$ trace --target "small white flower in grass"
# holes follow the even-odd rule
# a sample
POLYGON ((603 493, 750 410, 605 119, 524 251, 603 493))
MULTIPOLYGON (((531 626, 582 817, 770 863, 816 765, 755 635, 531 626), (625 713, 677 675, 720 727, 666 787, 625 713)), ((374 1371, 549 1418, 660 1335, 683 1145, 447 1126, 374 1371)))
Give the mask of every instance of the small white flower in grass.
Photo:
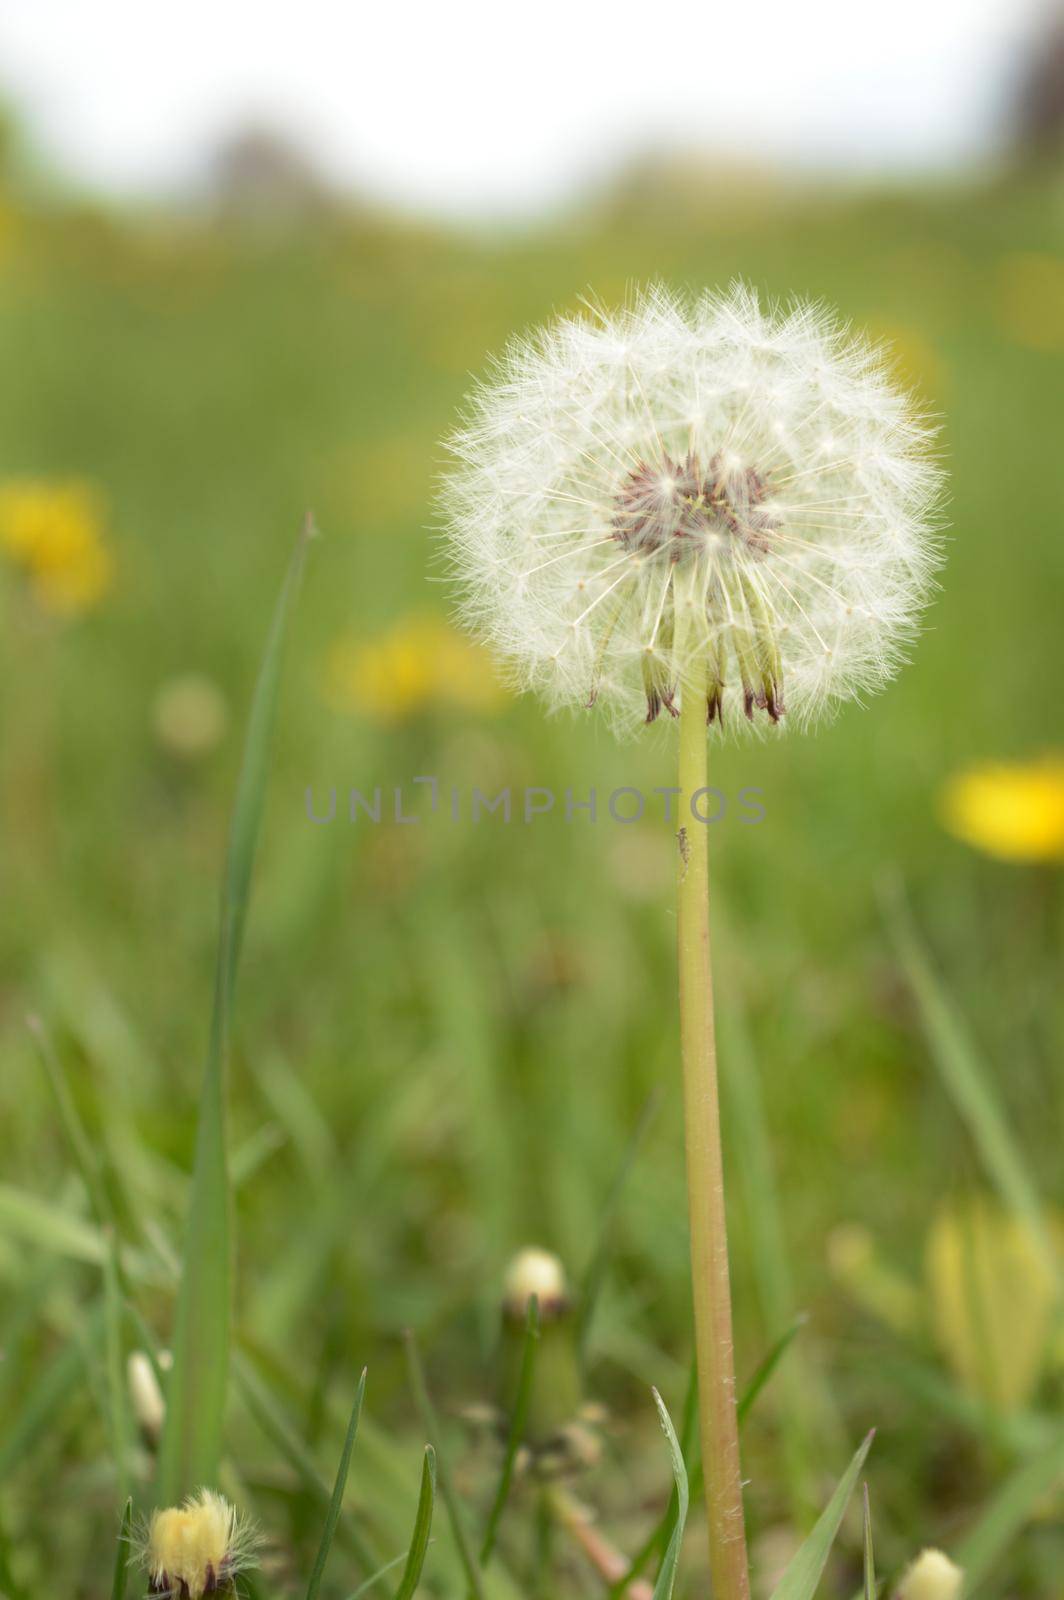
POLYGON ((452 569, 462 592, 465 619, 509 665, 519 686, 537 688, 554 706, 606 705, 622 725, 676 713, 681 694, 705 695, 708 722, 813 720, 834 703, 875 690, 894 673, 912 637, 940 555, 934 522, 942 475, 929 458, 932 430, 890 380, 876 349, 851 337, 828 311, 810 304, 764 310, 752 292, 740 286, 687 301, 654 286, 619 314, 565 319, 510 348, 471 399, 464 427, 450 442, 457 462, 445 482, 444 501, 452 569))

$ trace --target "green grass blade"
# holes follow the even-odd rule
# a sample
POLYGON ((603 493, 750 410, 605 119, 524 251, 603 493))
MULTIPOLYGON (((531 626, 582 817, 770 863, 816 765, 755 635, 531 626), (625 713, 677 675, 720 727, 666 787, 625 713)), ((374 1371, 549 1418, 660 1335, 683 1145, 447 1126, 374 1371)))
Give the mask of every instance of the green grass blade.
POLYGON ((130 1560, 130 1536, 132 1524, 133 1506, 132 1498, 127 1498, 123 1510, 117 1541, 111 1595, 111 1600, 124 1600, 126 1591, 130 1560))
MULTIPOLYGON (((770 1349, 750 1379, 737 1405, 737 1419, 741 1427, 766 1384, 799 1331, 808 1319, 803 1315, 794 1322, 770 1349)), ((689 1434, 693 1443, 695 1411, 693 1407, 697 1400, 696 1377, 692 1374, 693 1388, 689 1388, 684 1415, 684 1452, 686 1460, 691 1452, 688 1442, 689 1434)), ((691 1497, 697 1500, 701 1496, 703 1485, 703 1463, 698 1459, 689 1484, 691 1497)), ((653 1548, 653 1541, 662 1540, 662 1536, 671 1525, 675 1514, 675 1499, 672 1500, 663 1523, 647 1543, 653 1548)), ((632 1575, 640 1569, 648 1549, 645 1545, 633 1564, 632 1575)), ((618 1585, 616 1593, 623 1593, 623 1586, 618 1585)))
POLYGON ((407 1330, 406 1344, 411 1386, 415 1403, 430 1443, 435 1447, 439 1487, 444 1501, 458 1554, 471 1592, 479 1600, 484 1600, 484 1590, 481 1572, 474 1558, 459 1503, 446 1460, 440 1448, 440 1427, 428 1390, 423 1367, 412 1331, 407 1330))
MULTIPOLYGON (((679 1504, 677 1491, 674 1484, 662 1519, 650 1533, 632 1560, 627 1572, 609 1588, 607 1600, 620 1600, 632 1583, 643 1571, 656 1550, 665 1551, 674 1528, 679 1504)), ((682 1457, 686 1463, 697 1450, 696 1432, 697 1414, 697 1366, 693 1357, 684 1401, 679 1439, 682 1457)), ((693 1477, 689 1479, 688 1488, 689 1498, 697 1498, 696 1484, 700 1481, 700 1462, 693 1477)))
POLYGON ((938 1073, 978 1152, 986 1172, 1005 1203, 1024 1221, 1050 1272, 1056 1277, 1058 1266, 1037 1194, 1030 1180, 1027 1166, 993 1092, 993 1074, 970 1038, 962 1020, 934 970, 900 889, 884 897, 888 924, 897 954, 917 1002, 927 1040, 938 1073))
POLYGON ((435 1450, 428 1444, 425 1449, 419 1497, 414 1526, 405 1568, 394 1600, 412 1600, 420 1580, 430 1539, 436 1492, 436 1463, 435 1450))
POLYGON ((863 1486, 863 1558, 864 1566, 863 1575, 864 1591, 863 1600, 876 1600, 877 1587, 876 1581, 872 1529, 868 1486, 866 1482, 863 1486))
MULTIPOLYGON (((284 1415, 268 1391, 243 1357, 238 1356, 234 1363, 235 1379, 249 1412, 261 1430, 288 1463, 305 1492, 324 1507, 331 1507, 332 1493, 302 1442, 293 1431, 284 1415)), ((361 1566, 368 1571, 373 1569, 379 1558, 373 1554, 350 1516, 341 1516, 338 1526, 334 1524, 334 1534, 348 1546, 361 1566)))
POLYGON ((773 1593, 772 1600, 813 1600, 841 1522, 874 1437, 874 1429, 867 1436, 856 1452, 825 1510, 791 1562, 773 1593))
POLYGON ((123 1348, 124 1305, 121 1289, 117 1245, 113 1230, 107 1229, 107 1249, 103 1270, 104 1292, 104 1335, 108 1414, 119 1499, 124 1502, 128 1499, 130 1490, 130 1466, 133 1438, 129 1408, 123 1348))
POLYGON ((808 1318, 799 1316, 770 1349, 750 1379, 737 1405, 737 1419, 741 1426, 790 1345, 808 1318))
POLYGON ((656 1089, 648 1098, 623 1156, 620 1166, 601 1211, 596 1242, 581 1282, 577 1305, 577 1322, 576 1335, 578 1356, 582 1362, 586 1359, 587 1344, 596 1304, 607 1273, 613 1246, 616 1218, 625 1187, 660 1103, 660 1094, 656 1089))
POLYGON ((0 1184, 0 1233, 9 1233, 29 1244, 35 1252, 52 1253, 101 1267, 105 1251, 99 1229, 93 1224, 58 1205, 15 1187, 0 1184))
POLYGON ((653 1590, 653 1600, 671 1600, 683 1538, 689 1502, 688 1480, 682 1452, 666 1407, 658 1391, 654 1388, 653 1395, 668 1446, 677 1500, 676 1522, 653 1590))
POLYGON ((102 1226, 115 1226, 113 1210, 102 1179, 99 1157, 87 1133, 50 1037, 41 1019, 32 1015, 27 1018, 27 1025, 34 1039, 57 1109, 62 1127, 97 1221, 102 1226))
POLYGON ((31 1600, 26 1590, 16 1579, 11 1566, 11 1548, 3 1520, 0 1517, 0 1595, 5 1600, 31 1600))
POLYGON ((6 1418, 0 1438, 0 1483, 15 1469, 24 1467, 27 1455, 52 1426, 54 1420, 66 1406, 83 1392, 85 1368, 101 1338, 103 1322, 101 1310, 97 1308, 89 1315, 85 1327, 60 1350, 34 1380, 26 1393, 19 1411, 11 1419, 6 1418))
POLYGON ((338 1467, 334 1486, 318 1551, 306 1592, 306 1600, 316 1600, 341 1512, 353 1448, 357 1434, 366 1384, 367 1370, 363 1369, 356 1394, 338 1467))
POLYGON ((308 518, 289 567, 275 611, 254 694, 231 825, 221 907, 212 1025, 200 1105, 181 1283, 178 1296, 166 1419, 159 1455, 158 1499, 170 1504, 202 1485, 216 1483, 228 1378, 230 1327, 230 1201, 226 1149, 226 1080, 234 985, 244 930, 253 864, 264 801, 272 729, 275 717, 287 621, 302 571, 306 545, 314 527, 308 518))
POLYGON ((392 1572, 406 1561, 407 1557, 402 1554, 391 1559, 365 1580, 348 1596, 346 1600, 362 1600, 392 1572))
POLYGON ((488 1517, 480 1553, 480 1565, 485 1566, 490 1558, 494 1545, 499 1523, 509 1495, 517 1453, 524 1435, 532 1389, 539 1329, 538 1300, 534 1294, 528 1304, 517 1391, 504 1458, 497 1488, 488 1517))
MULTIPOLYGON (((721 994, 730 995, 730 1003, 722 1003, 719 1015, 719 1052, 723 1114, 732 1132, 737 1194, 749 1236, 749 1261, 767 1340, 794 1322, 797 1312, 792 1263, 777 1168, 778 1142, 773 1137, 760 1062, 744 1008, 736 998, 742 985, 729 983, 726 971, 721 994)), ((782 1396, 779 1412, 781 1463, 792 1522, 803 1530, 813 1523, 817 1502, 815 1456, 824 1454, 837 1430, 828 1393, 805 1350, 798 1346, 780 1376, 782 1396)))
POLYGON ((1010 1476, 985 1509, 979 1521, 958 1547, 955 1558, 965 1573, 964 1595, 972 1594, 991 1572, 999 1558, 1019 1531, 1026 1525, 1039 1503, 1059 1485, 1064 1475, 1064 1434, 1060 1434, 1048 1449, 1026 1463, 1010 1476))

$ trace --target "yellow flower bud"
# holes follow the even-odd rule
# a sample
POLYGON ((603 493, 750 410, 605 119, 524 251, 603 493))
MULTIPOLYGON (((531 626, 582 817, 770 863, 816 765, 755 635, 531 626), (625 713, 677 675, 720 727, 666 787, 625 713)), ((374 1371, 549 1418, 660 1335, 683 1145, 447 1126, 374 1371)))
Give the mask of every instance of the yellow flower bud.
POLYGON ((898 1593, 898 1600, 959 1600, 963 1578, 963 1571, 943 1553, 934 1549, 927 1549, 911 1564, 903 1578, 898 1593))

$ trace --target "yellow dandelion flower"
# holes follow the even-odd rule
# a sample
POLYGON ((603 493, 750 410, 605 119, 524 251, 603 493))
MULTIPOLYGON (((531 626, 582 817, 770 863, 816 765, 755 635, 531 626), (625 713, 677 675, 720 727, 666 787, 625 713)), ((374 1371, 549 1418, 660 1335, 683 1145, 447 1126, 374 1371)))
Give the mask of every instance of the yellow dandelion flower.
POLYGON ((329 651, 325 665, 325 695, 334 709, 363 714, 381 723, 398 723, 435 706, 450 706, 486 714, 498 708, 504 693, 486 653, 433 615, 416 613, 401 619, 380 635, 367 640, 349 633, 339 638, 329 651))
POLYGON ((113 557, 104 537, 104 510, 99 496, 91 486, 80 482, 59 483, 31 480, 16 480, 0 485, 0 549, 27 575, 33 595, 43 609, 62 616, 78 615, 92 609, 109 589, 113 578, 113 557))
POLYGON ((141 1541, 139 1560, 148 1572, 150 1594, 170 1596, 174 1600, 196 1600, 230 1586, 236 1574, 254 1564, 257 1536, 255 1530, 221 1495, 205 1489, 178 1506, 154 1512, 141 1541))
POLYGON ((965 843, 1001 860, 1034 862, 1064 859, 1064 758, 1053 756, 1035 762, 1014 764, 985 763, 958 774, 943 789, 940 805, 942 819, 948 831, 965 843))

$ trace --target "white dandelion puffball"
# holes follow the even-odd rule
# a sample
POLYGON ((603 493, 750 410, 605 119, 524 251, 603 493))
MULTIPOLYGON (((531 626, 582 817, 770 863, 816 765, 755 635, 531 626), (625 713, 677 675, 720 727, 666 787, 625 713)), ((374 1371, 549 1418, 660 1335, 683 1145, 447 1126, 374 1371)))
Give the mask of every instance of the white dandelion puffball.
POLYGON ((444 483, 443 500, 451 561, 467 623, 495 650, 520 686, 538 689, 554 707, 604 704, 622 725, 676 713, 681 695, 704 695, 708 722, 811 721, 836 702, 874 691, 895 672, 910 641, 940 553, 934 517, 942 476, 929 457, 932 429, 889 379, 879 352, 850 336, 829 311, 806 304, 763 310, 753 291, 737 286, 688 301, 653 286, 619 314, 562 319, 530 338, 514 342, 470 401, 464 425, 449 445, 457 460, 444 483))

